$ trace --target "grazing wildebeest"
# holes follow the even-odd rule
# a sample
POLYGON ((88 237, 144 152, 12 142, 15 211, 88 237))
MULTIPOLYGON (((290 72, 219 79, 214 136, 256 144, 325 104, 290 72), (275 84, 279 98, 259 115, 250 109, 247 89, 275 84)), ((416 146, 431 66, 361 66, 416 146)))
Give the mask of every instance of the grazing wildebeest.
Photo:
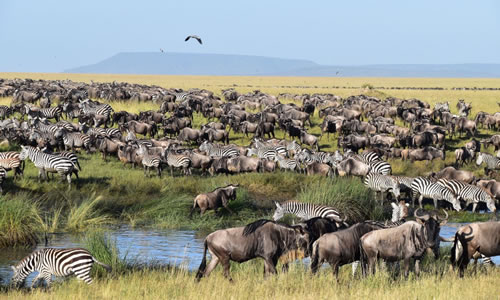
POLYGON ((371 273, 375 273, 375 264, 379 258, 389 262, 404 260, 404 268, 405 276, 408 276, 411 258, 415 258, 415 272, 418 276, 420 271, 419 263, 428 248, 434 249, 434 251, 439 251, 435 246, 439 241, 440 226, 446 225, 448 215, 445 210, 446 217, 442 219, 435 215, 426 214, 419 216, 417 212, 421 209, 417 209, 414 214, 416 221, 408 221, 397 227, 378 230, 363 235, 360 240, 362 252, 362 261, 364 273, 366 273, 366 262, 368 265, 368 269, 371 273))
POLYGON ((207 236, 204 243, 204 255, 196 276, 198 280, 210 274, 220 261, 223 266, 225 277, 232 281, 229 273, 231 260, 240 263, 259 257, 263 258, 265 262, 265 276, 276 273, 276 265, 280 256, 289 251, 298 249, 307 252, 309 241, 309 234, 304 230, 302 226, 291 226, 280 224, 270 220, 266 220, 262 219, 242 227, 229 228, 215 231, 207 236), (208 266, 206 266, 206 259, 207 249, 210 253, 212 258, 208 266))
POLYGON ((323 262, 328 262, 332 268, 333 274, 338 280, 338 273, 339 267, 345 264, 352 263, 360 259, 360 238, 365 234, 374 230, 378 230, 382 228, 381 224, 374 222, 366 221, 361 223, 358 223, 346 229, 331 233, 327 233, 321 236, 317 241, 313 243, 311 258, 311 269, 313 274, 317 272, 318 268, 322 265, 323 262))
POLYGON ((190 218, 196 207, 200 207, 200 216, 207 210, 213 209, 217 215, 218 208, 222 207, 226 208, 229 212, 234 213, 228 206, 229 201, 236 199, 236 189, 240 186, 237 184, 231 184, 225 187, 221 187, 217 188, 211 192, 207 193, 201 194, 195 197, 193 206, 190 212, 190 218))
POLYGON ((458 170, 453 167, 449 166, 451 167, 447 167, 436 173, 432 173, 431 172, 430 177, 437 180, 438 179, 442 179, 459 180, 469 184, 473 184, 476 180, 476 178, 472 172, 464 170, 458 170))
POLYGON ((319 147, 318 138, 315 136, 306 132, 305 130, 301 130, 300 135, 300 141, 302 144, 306 144, 312 147, 316 147, 316 151, 320 151, 319 147))
POLYGON ((177 138, 178 140, 183 141, 190 141, 198 143, 200 138, 202 135, 201 131, 199 130, 186 127, 181 130, 177 138))
POLYGON ((451 249, 451 262, 454 267, 459 266, 459 277, 463 277, 466 268, 471 258, 477 259, 482 255, 488 257, 500 255, 500 222, 481 222, 468 224, 459 228, 455 235, 454 243, 451 249))
POLYGON ((370 171, 371 167, 368 165, 364 163, 353 158, 348 158, 344 160, 337 164, 337 171, 340 176, 352 175, 357 176, 366 176, 370 171))

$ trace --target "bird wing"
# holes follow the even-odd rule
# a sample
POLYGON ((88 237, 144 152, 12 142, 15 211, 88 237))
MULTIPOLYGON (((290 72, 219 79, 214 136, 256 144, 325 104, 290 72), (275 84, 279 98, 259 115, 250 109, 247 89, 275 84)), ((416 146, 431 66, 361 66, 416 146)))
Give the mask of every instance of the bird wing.
POLYGON ((191 37, 192 36, 187 36, 185 39, 185 41, 188 41, 191 37))
POLYGON ((196 38, 199 43, 202 44, 202 42, 201 38, 198 37, 196 38))

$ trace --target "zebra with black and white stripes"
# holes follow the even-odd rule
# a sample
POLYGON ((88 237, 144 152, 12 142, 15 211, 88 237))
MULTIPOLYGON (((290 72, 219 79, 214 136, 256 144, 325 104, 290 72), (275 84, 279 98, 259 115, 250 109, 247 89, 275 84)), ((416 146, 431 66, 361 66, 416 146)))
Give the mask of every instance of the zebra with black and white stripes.
POLYGON ((7 176, 7 172, 4 168, 0 166, 0 194, 4 193, 3 192, 3 183, 5 180, 7 176))
POLYGON ((494 215, 496 214, 495 197, 483 188, 473 185, 468 184, 464 182, 457 180, 440 179, 436 182, 439 184, 446 187, 451 190, 466 202, 465 209, 471 204, 473 205, 472 212, 475 212, 478 202, 485 202, 488 208, 494 215))
POLYGON ((40 118, 51 119, 55 119, 57 123, 61 119, 62 113, 62 108, 59 106, 53 106, 55 107, 43 108, 39 109, 38 111, 38 115, 40 118))
POLYGON ((159 177, 161 178, 162 165, 161 164, 161 157, 157 155, 151 155, 145 145, 141 145, 139 149, 136 153, 140 156, 142 156, 142 162, 141 160, 144 169, 144 173, 146 176, 146 170, 148 178, 150 175, 150 168, 155 168, 157 171, 159 177))
POLYGON ((383 161, 376 161, 369 163, 370 168, 371 166, 370 172, 372 173, 376 173, 384 175, 388 175, 392 174, 392 167, 389 162, 383 161))
POLYGON ((188 99, 191 94, 191 92, 187 91, 182 91, 178 92, 169 92, 169 94, 175 96, 175 102, 182 102, 188 99))
POLYGON ((105 116, 109 119, 110 116, 114 111, 110 105, 105 103, 95 104, 91 104, 88 98, 85 100, 81 100, 79 106, 79 107, 82 111, 84 115, 94 115, 94 116, 98 115, 105 116))
POLYGON ((410 177, 397 175, 392 175, 392 177, 398 181, 400 189, 400 193, 402 193, 404 192, 409 199, 412 199, 412 191, 411 186, 415 178, 414 177, 410 177))
POLYGON ((24 160, 28 158, 32 161, 39 170, 38 178, 43 177, 43 179, 47 179, 47 176, 46 172, 57 173, 61 175, 61 180, 66 179, 69 185, 71 185, 71 176, 75 167, 72 161, 67 158, 60 156, 44 153, 38 149, 30 146, 21 146, 22 149, 19 156, 19 159, 24 160))
POLYGON ((345 222, 347 218, 342 219, 341 215, 338 211, 331 207, 309 203, 305 203, 293 201, 288 201, 281 203, 275 202, 276 209, 273 215, 273 220, 276 221, 284 217, 285 214, 293 214, 295 215, 303 220, 307 220, 316 217, 320 217, 324 218, 329 219, 337 223, 338 225, 343 224, 348 226, 345 222))
POLYGON ((246 156, 250 156, 255 155, 259 158, 262 159, 270 160, 271 161, 275 161, 279 155, 286 156, 286 148, 282 146, 261 146, 263 147, 255 148, 249 148, 247 151, 246 156))
POLYGON ((414 195, 419 194, 419 205, 422 209, 422 201, 424 197, 431 198, 434 202, 435 209, 437 206, 438 200, 445 200, 451 203, 456 211, 460 211, 461 207, 459 202, 458 195, 448 188, 443 186, 437 182, 433 182, 425 177, 417 177, 413 182, 411 187, 414 195))
POLYGON ((395 199, 398 199, 400 195, 400 186, 398 181, 394 178, 392 176, 369 172, 365 177, 364 182, 365 185, 376 193, 380 193, 381 197, 380 198, 382 203, 384 199, 383 194, 390 191, 394 195, 395 199))
POLYGON ((480 166, 483 162, 486 163, 486 170, 493 170, 500 169, 500 158, 495 157, 492 155, 487 153, 481 152, 477 154, 476 165, 480 166))
POLYGON ((19 176, 23 176, 24 167, 24 163, 19 158, 19 152, 10 151, 8 152, 0 152, 0 167, 1 167, 6 171, 14 170, 14 178, 15 179, 19 176))
POLYGON ((227 157, 229 158, 238 156, 240 155, 240 151, 236 148, 232 146, 226 146, 224 147, 213 144, 208 142, 209 141, 205 141, 199 146, 199 150, 206 153, 206 155, 212 158, 216 158, 227 157))
POLYGON ((187 155, 183 154, 177 154, 173 151, 168 149, 164 152, 164 159, 166 160, 166 164, 170 167, 171 175, 173 178, 173 168, 182 168, 184 172, 184 175, 191 175, 191 168, 192 162, 191 158, 187 155))
POLYGON ((62 138, 63 138, 63 143, 66 151, 69 149, 74 150, 74 148, 82 148, 86 149, 89 154, 90 152, 91 140, 90 136, 82 133, 76 132, 65 132, 65 133, 62 138))
POLYGON ((14 273, 11 281, 14 286, 17 286, 24 282, 29 275, 34 272, 38 272, 38 274, 32 281, 32 287, 42 278, 49 287, 52 280, 52 275, 57 276, 64 276, 75 275, 78 279, 82 280, 88 284, 92 284, 92 279, 90 273, 93 264, 96 263, 104 267, 106 270, 111 271, 111 267, 98 261, 88 250, 81 248, 68 248, 64 249, 50 248, 43 248, 35 251, 24 258, 17 264, 11 267, 14 273))
POLYGON ((287 159, 281 156, 282 155, 277 155, 276 157, 276 161, 278 165, 279 168, 283 170, 300 171, 300 163, 295 159, 287 159))

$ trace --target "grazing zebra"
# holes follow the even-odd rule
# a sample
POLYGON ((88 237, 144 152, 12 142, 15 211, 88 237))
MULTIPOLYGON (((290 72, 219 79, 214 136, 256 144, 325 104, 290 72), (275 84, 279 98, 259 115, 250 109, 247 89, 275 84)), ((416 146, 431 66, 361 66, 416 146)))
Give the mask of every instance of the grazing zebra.
POLYGON ((333 208, 327 206, 308 203, 304 203, 292 201, 287 201, 281 204, 275 201, 276 209, 273 215, 273 220, 276 221, 282 218, 286 214, 293 214, 302 219, 303 220, 307 220, 316 217, 320 217, 329 219, 335 222, 339 225, 343 224, 344 225, 348 226, 345 222, 347 218, 342 219, 339 212, 333 208))
POLYGON ((73 151, 75 147, 82 148, 83 148, 87 150, 87 152, 90 152, 91 140, 90 136, 82 133, 76 132, 66 132, 63 136, 63 141, 65 149, 66 150, 70 149, 73 151))
POLYGON ((294 140, 286 146, 286 149, 289 154, 292 154, 288 156, 292 157, 290 156, 295 155, 298 153, 302 150, 301 146, 294 140))
POLYGON ((384 161, 376 161, 368 163, 370 166, 371 167, 370 172, 372 173, 376 173, 384 175, 390 175, 392 172, 392 168, 390 164, 388 162, 384 161))
POLYGON ((308 165, 314 162, 317 162, 327 164, 332 163, 332 157, 330 153, 324 152, 314 152, 308 149, 304 148, 296 155, 296 159, 305 164, 308 165))
POLYGON ((144 173, 146 176, 146 170, 148 178, 150 175, 150 168, 155 168, 157 171, 159 177, 161 178, 161 173, 162 169, 161 164, 161 160, 160 156, 155 155, 151 155, 145 145, 140 145, 139 149, 136 153, 140 156, 142 156, 142 164, 144 169, 144 173))
POLYGON ((64 249, 48 248, 44 248, 33 252, 24 258, 16 265, 11 267, 14 273, 11 281, 14 286, 24 283, 25 279, 33 272, 40 272, 32 281, 32 288, 38 280, 43 279, 49 287, 52 280, 52 275, 57 276, 64 276, 75 275, 78 279, 82 280, 88 284, 92 283, 90 272, 94 262, 104 267, 108 272, 111 271, 111 267, 98 261, 95 257, 92 256, 88 250, 81 248, 68 248, 64 249))
POLYGON ((3 183, 7 176, 7 172, 4 168, 0 166, 0 194, 3 193, 3 189, 2 187, 3 183))
POLYGON ((286 159, 280 155, 276 155, 276 160, 280 169, 295 171, 300 171, 300 166, 299 162, 295 159, 286 159))
POLYGON ((32 161, 39 170, 39 178, 47 179, 47 175, 46 172, 57 173, 61 175, 62 182, 65 178, 70 186, 71 184, 71 176, 75 167, 72 161, 67 158, 60 156, 53 155, 44 153, 36 148, 29 146, 21 146, 22 149, 18 159, 24 160, 28 158, 32 161))
POLYGON ((398 181, 394 178, 392 176, 369 172, 366 176, 364 180, 364 184, 369 188, 375 191, 375 193, 380 192, 381 198, 382 203, 384 199, 383 196, 385 192, 391 191, 395 198, 398 199, 400 194, 400 186, 398 181))
POLYGON ((438 179, 437 183, 451 190, 462 199, 466 202, 464 209, 466 209, 469 204, 473 203, 472 212, 475 212, 478 202, 485 202, 488 208, 494 215, 496 214, 495 197, 483 188, 473 185, 468 184, 458 180, 438 179))
POLYGON ((411 186, 415 178, 411 177, 402 176, 396 175, 391 176, 398 181, 400 189, 400 193, 404 192, 408 198, 412 199, 412 191, 411 186))
POLYGON ((432 181, 426 178, 422 177, 416 177, 411 186, 412 190, 415 195, 420 193, 419 200, 419 205, 422 209, 422 201, 424 197, 430 198, 434 201, 434 205, 437 209, 437 200, 445 200, 451 203, 456 211, 460 211, 461 207, 458 199, 456 194, 451 190, 443 186, 436 182, 432 182, 432 181))
POLYGON ((36 119, 33 119, 33 124, 34 128, 42 132, 46 133, 50 133, 54 134, 59 130, 61 130, 61 127, 57 124, 53 124, 49 122, 46 120, 42 120, 38 118, 34 118, 36 119))
POLYGON ((364 152, 360 154, 356 154, 351 150, 347 151, 346 150, 345 156, 351 157, 364 163, 370 165, 375 162, 382 161, 380 157, 376 152, 372 151, 364 151, 364 152))
POLYGON ((207 142, 209 141, 205 141, 199 146, 199 150, 206 153, 206 155, 212 158, 215 157, 229 157, 229 158, 238 156, 240 155, 240 151, 236 148, 232 146, 229 146, 223 147, 207 142))
POLYGON ((173 168, 182 168, 184 172, 184 175, 191 175, 191 167, 192 163, 191 159, 188 155, 180 154, 175 154, 175 152, 168 149, 164 152, 164 157, 166 160, 167 165, 170 167, 171 175, 173 178, 173 168))
POLYGON ((490 170, 500 169, 500 159, 490 154, 481 152, 477 155, 476 165, 479 166, 484 162, 485 162, 487 166, 485 168, 487 171, 490 170))

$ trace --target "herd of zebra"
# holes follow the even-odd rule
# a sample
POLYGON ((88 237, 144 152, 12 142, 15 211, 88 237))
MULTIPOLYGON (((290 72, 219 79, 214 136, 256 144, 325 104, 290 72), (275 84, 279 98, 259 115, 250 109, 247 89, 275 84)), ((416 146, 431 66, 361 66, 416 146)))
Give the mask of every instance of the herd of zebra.
MULTIPOLYGON (((80 168, 77 151, 100 152, 105 162, 109 156, 116 156, 122 163, 143 167, 146 176, 153 168, 161 178, 164 167, 169 167, 173 178, 174 169, 190 176, 196 168, 199 174, 235 174, 245 172, 272 172, 278 169, 322 176, 359 176, 367 187, 379 194, 382 202, 392 194, 393 219, 387 222, 365 221, 366 227, 382 229, 400 228, 408 214, 407 202, 413 202, 418 197, 420 208, 424 199, 432 199, 436 208, 440 201, 456 210, 466 209, 471 203, 473 212, 483 202, 496 219, 496 207, 500 194, 500 183, 493 179, 479 179, 471 172, 448 167, 437 173, 416 178, 392 174, 391 162, 399 158, 410 161, 445 159, 447 142, 466 133, 472 140, 455 151, 456 167, 476 159, 476 165, 486 164, 486 176, 495 176, 494 170, 500 169, 500 159, 484 151, 490 145, 500 149, 500 135, 496 134, 480 141, 476 140, 477 128, 481 126, 496 130, 500 124, 500 113, 478 112, 473 120, 468 119, 473 105, 462 100, 457 103, 458 116, 451 113, 449 103, 438 103, 431 109, 429 104, 417 99, 388 98, 384 100, 362 95, 343 98, 330 94, 283 95, 288 98, 299 99, 303 104, 282 103, 278 97, 258 91, 242 94, 233 89, 222 90, 223 100, 211 91, 196 89, 186 91, 149 86, 114 83, 110 84, 87 84, 64 81, 0 80, 0 96, 12 97, 11 106, 0 106, 0 136, 13 145, 19 145, 20 151, 0 152, 0 182, 4 181, 9 170, 16 177, 23 175, 24 160, 29 159, 39 171, 39 178, 48 179, 47 172, 56 173, 71 186, 72 175, 78 176, 80 168), (90 99, 152 101, 158 104, 158 110, 143 111, 137 114, 125 111, 114 111, 111 104, 90 99), (333 152, 320 151, 324 133, 336 135, 338 150, 333 152), (248 146, 230 144, 230 136, 254 134, 248 146), (315 126, 312 121, 316 111, 321 120, 319 136, 312 133, 315 126), (206 118, 206 123, 193 129, 194 116, 206 118), (283 131, 284 139, 275 138, 275 130, 283 131), (403 122, 404 126, 396 125, 396 120, 403 122)), ((41 266, 47 270, 38 276, 47 280, 47 274, 66 275, 71 273, 90 283, 89 269, 96 260, 85 250, 72 249, 68 252, 47 250, 36 252, 19 263, 14 270, 16 280, 22 280, 32 271, 41 266)), ((332 228, 340 229, 348 226, 346 216, 332 208, 296 202, 277 203, 273 221, 263 221, 243 230, 247 235, 268 224, 280 225, 274 222, 287 213, 292 213, 307 221, 314 217, 330 220, 332 228)), ((415 216, 425 224, 439 221, 436 215, 415 216)), ((361 236, 357 231, 356 246, 358 250, 361 236)))

